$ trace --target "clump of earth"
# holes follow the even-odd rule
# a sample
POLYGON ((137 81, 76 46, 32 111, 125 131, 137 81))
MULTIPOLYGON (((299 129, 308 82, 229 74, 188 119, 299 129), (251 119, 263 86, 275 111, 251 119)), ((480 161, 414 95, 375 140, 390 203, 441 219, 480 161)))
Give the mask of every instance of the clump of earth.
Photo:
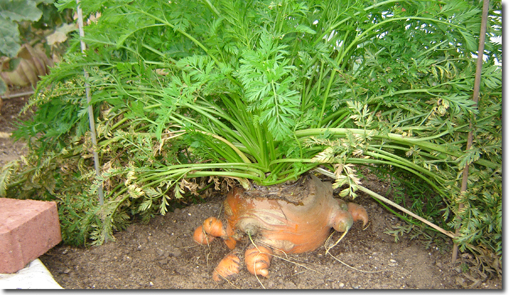
MULTIPOLYGON (((467 254, 460 255, 456 263, 451 263, 452 242, 440 236, 433 239, 420 235, 415 236, 405 231, 403 235, 393 236, 390 231, 409 228, 407 224, 393 215, 367 195, 360 192, 354 202, 363 206, 368 212, 370 223, 364 230, 358 222, 339 243, 328 252, 323 246, 309 253, 276 256, 272 259, 268 277, 256 277, 242 267, 239 274, 227 280, 216 282, 212 279, 212 273, 218 262, 230 251, 221 239, 216 239, 208 246, 199 245, 192 240, 193 231, 209 216, 221 216, 223 196, 217 195, 204 199, 203 203, 191 205, 152 219, 147 223, 136 221, 124 231, 115 233, 116 240, 100 246, 78 247, 60 244, 39 258, 64 289, 502 289, 502 276, 486 276, 478 271, 472 271, 472 266, 477 265, 474 258, 467 254)), ((14 129, 13 123, 19 118, 25 119, 31 114, 19 115, 19 111, 27 101, 27 96, 5 99, 0 113, 0 135, 10 134, 14 129)), ((25 151, 23 142, 14 142, 7 136, 0 136, 0 167, 9 161, 19 158, 25 151)), ((363 182, 364 186, 385 196, 389 185, 370 174, 363 182)), ((336 242, 341 234, 337 232, 330 238, 336 242)))

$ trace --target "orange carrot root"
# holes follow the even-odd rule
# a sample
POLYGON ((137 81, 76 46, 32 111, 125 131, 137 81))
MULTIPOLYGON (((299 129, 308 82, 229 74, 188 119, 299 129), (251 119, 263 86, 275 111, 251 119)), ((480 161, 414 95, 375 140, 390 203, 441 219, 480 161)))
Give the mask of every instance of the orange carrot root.
POLYGON ((215 237, 204 233, 203 231, 203 227, 202 226, 198 226, 200 227, 197 227, 193 235, 193 239, 198 243, 204 245, 210 244, 215 238, 215 237))
POLYGON ((253 247, 246 250, 245 255, 245 261, 248 271, 252 274, 263 275, 261 276, 267 277, 269 272, 268 273, 268 269, 270 265, 272 250, 269 248, 262 246, 256 246, 258 247, 253 247))
POLYGON ((223 226, 222 221, 214 217, 209 217, 204 221, 203 225, 203 229, 206 233, 216 237, 226 236, 226 234, 224 230, 223 231, 223 226))
POLYGON ((239 266, 240 260, 235 254, 231 253, 227 255, 219 262, 213 273, 213 279, 217 282, 221 280, 221 277, 226 278, 229 276, 240 273, 239 272, 239 266))
POLYGON ((336 231, 341 232, 345 232, 349 230, 353 225, 353 217, 351 213, 346 211, 337 211, 334 220, 333 227, 336 231))
POLYGON ((351 214, 353 219, 355 222, 359 220, 361 220, 363 222, 363 226, 365 226, 368 222, 368 215, 365 209, 360 205, 353 203, 349 202, 348 204, 347 202, 348 210, 351 214))
POLYGON ((233 238, 233 237, 229 237, 225 240, 224 241, 225 243, 230 250, 233 250, 235 247, 237 242, 238 241, 233 238))

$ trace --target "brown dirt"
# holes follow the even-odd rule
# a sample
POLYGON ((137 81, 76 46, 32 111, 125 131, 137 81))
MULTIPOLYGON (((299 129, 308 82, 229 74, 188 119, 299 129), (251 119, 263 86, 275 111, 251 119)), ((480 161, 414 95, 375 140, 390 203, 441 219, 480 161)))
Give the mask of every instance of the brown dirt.
MULTIPOLYGON (((26 144, 20 141, 14 142, 10 137, 11 133, 16 129, 14 123, 20 120, 25 120, 31 117, 31 113, 20 114, 20 111, 28 100, 29 96, 20 96, 22 97, 8 98, 0 98, 0 167, 3 167, 8 162, 17 159, 26 152, 25 148, 26 144)), ((26 92, 31 90, 30 87, 10 92, 11 96, 17 92, 26 92)))
MULTIPOLYGON (((274 257, 271 264, 269 278, 256 277, 243 268, 238 275, 229 280, 217 283, 212 280, 213 269, 229 250, 220 239, 216 239, 209 247, 197 245, 192 238, 193 230, 209 216, 219 216, 223 196, 211 197, 201 204, 192 205, 153 219, 147 224, 136 222, 125 231, 115 233, 116 240, 97 247, 80 248, 59 244, 40 258, 59 284, 66 289, 269 289, 491 289, 502 289, 502 277, 485 278, 474 272, 462 271, 461 262, 473 265, 473 257, 463 254, 455 265, 451 264, 450 252, 452 245, 450 241, 439 238, 429 243, 421 235, 415 238, 410 234, 399 236, 398 240, 384 231, 407 226, 365 194, 354 200, 365 207, 371 220, 370 225, 364 231, 359 223, 354 226, 339 244, 326 254, 323 246, 312 253, 274 257)), ((11 123, 17 118, 18 110, 26 103, 26 98, 5 99, 0 115, 0 132, 9 133, 15 130, 11 123)), ((11 138, 0 138, 0 167, 23 154, 24 143, 13 143, 11 138)), ((378 193, 385 193, 388 185, 371 176, 364 181, 365 186, 378 193)), ((337 241, 341 233, 336 233, 332 239, 337 241)), ((240 244, 242 250, 248 244, 240 244)))

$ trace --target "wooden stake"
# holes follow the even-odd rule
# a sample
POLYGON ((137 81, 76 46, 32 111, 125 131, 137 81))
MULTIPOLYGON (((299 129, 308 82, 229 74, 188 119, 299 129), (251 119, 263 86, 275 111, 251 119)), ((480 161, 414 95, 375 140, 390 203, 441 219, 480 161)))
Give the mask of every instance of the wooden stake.
MULTIPOLYGON (((95 127, 94 112, 91 103, 90 87, 87 81, 89 77, 88 73, 84 67, 85 87, 86 93, 86 97, 88 105, 89 125, 90 125, 91 135, 93 150, 94 166, 95 164, 96 175, 100 178, 99 159, 98 154, 96 150, 97 146, 95 127)), ((80 6, 80 0, 76 0, 77 6, 77 11, 78 17, 77 19, 78 23, 81 47, 82 54, 86 49, 85 41, 84 43, 83 39, 84 35, 83 26, 83 19, 82 10, 80 6)), ((101 183, 98 188, 99 202, 102 206, 104 201, 103 189, 101 183)))
MULTIPOLYGON (((478 108, 480 85, 481 79, 482 63, 484 51, 484 45, 486 34, 486 29, 488 14, 489 0, 483 0, 483 8, 480 35, 478 53, 478 57, 477 61, 475 79, 473 95, 473 100, 478 108)), ((467 184, 469 169, 468 163, 464 168, 462 176, 462 181, 460 193, 462 194, 466 192, 467 188, 467 184)), ((468 135, 466 148, 468 151, 471 147, 473 142, 472 121, 469 122, 470 129, 468 135)), ((456 261, 458 253, 458 245, 454 242, 453 246, 452 259, 453 265, 456 261)), ((459 233, 459 227, 457 227, 455 232, 457 236, 459 233)), ((463 204, 459 204, 459 209, 463 209, 463 204)))

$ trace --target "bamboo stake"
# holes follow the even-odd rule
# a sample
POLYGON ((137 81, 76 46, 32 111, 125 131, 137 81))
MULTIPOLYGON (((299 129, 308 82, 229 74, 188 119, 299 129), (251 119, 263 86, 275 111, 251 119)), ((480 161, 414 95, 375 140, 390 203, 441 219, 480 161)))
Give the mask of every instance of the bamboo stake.
MULTIPOLYGON (((97 146, 94 115, 93 109, 91 103, 90 87, 88 83, 89 76, 87 72, 84 67, 85 86, 87 103, 88 103, 88 109, 89 123, 91 132, 91 136, 93 148, 94 166, 95 164, 96 175, 100 178, 99 159, 98 154, 96 150, 97 146)), ((80 0, 76 0, 77 5, 78 23, 81 47, 81 52, 84 53, 86 49, 85 41, 84 43, 83 39, 84 35, 83 26, 83 19, 82 10, 80 6, 80 0)), ((99 201, 100 205, 103 205, 103 188, 101 183, 98 188, 99 201)))
MULTIPOLYGON (((473 100, 478 107, 482 67, 482 63, 484 51, 484 45, 486 33, 486 29, 488 14, 489 0, 483 0, 483 8, 481 26, 477 61, 475 79, 473 95, 473 100)), ((463 194, 467 189, 467 185, 469 169, 468 163, 464 168, 462 176, 462 181, 460 193, 463 194)), ((469 122, 470 129, 468 135, 466 148, 468 151, 471 147, 473 142, 472 121, 469 122)), ((455 264, 458 254, 458 245, 454 242, 453 246, 452 259, 452 263, 455 264)), ((458 226, 456 229, 456 235, 459 235, 460 228, 458 226)), ((460 203, 459 209, 463 209, 463 204, 460 203)))
POLYGON ((411 216, 428 225, 451 238, 455 238, 456 236, 455 234, 440 227, 425 219, 421 217, 401 206, 391 201, 372 191, 362 186, 358 185, 356 187, 363 192, 367 193, 367 194, 384 202, 406 213, 411 216))

